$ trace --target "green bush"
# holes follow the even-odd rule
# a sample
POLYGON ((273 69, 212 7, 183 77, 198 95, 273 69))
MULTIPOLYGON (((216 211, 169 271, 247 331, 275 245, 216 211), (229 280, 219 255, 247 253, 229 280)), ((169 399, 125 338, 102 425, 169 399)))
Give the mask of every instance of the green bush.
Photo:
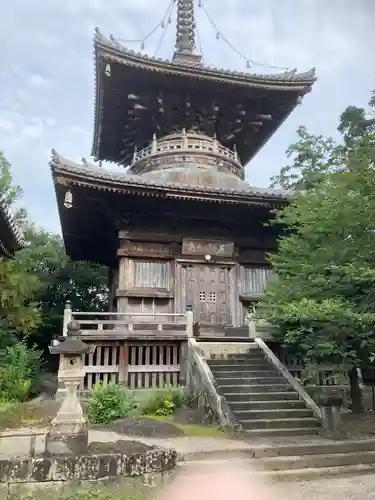
POLYGON ((177 388, 169 387, 162 390, 157 391, 152 395, 150 399, 145 402, 142 406, 142 413, 145 415, 152 415, 165 416, 172 415, 176 409, 180 408, 185 405, 186 400, 186 396, 184 392, 183 388, 177 388))
POLYGON ((15 402, 23 402, 32 394, 37 393, 41 363, 41 352, 34 347, 30 348, 23 342, 21 342, 7 348, 2 353, 0 361, 1 362, 0 373, 0 392, 2 401, 15 402))
POLYGON ((127 416, 135 407, 133 394, 125 389, 120 384, 108 383, 108 384, 100 382, 100 383, 94 385, 93 389, 89 397, 88 406, 88 418, 91 423, 108 423, 114 420, 127 416))

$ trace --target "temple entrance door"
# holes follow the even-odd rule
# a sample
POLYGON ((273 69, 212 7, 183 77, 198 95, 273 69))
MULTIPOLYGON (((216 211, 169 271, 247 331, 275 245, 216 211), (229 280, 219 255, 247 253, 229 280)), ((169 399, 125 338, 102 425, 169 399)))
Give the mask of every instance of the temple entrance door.
POLYGON ((230 324, 230 282, 229 275, 230 269, 224 266, 220 266, 213 264, 196 264, 192 265, 187 265, 185 269, 186 271, 185 281, 186 289, 186 304, 192 305, 194 316, 194 321, 206 324, 230 324))

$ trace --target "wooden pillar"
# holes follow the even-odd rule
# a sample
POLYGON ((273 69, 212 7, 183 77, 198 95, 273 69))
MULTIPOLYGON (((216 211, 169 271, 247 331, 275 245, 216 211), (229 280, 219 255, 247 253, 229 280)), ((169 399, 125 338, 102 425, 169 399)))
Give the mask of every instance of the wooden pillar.
POLYGON ((128 343, 125 341, 124 343, 120 344, 119 361, 119 384, 123 385, 127 385, 128 377, 129 354, 129 352, 128 343))

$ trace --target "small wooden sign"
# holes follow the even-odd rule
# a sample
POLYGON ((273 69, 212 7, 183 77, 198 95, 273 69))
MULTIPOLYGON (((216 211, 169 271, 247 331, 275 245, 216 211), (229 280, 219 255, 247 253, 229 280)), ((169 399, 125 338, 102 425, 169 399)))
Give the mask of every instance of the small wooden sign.
POLYGON ((194 239, 183 238, 182 253, 184 255, 197 255, 201 256, 205 255, 209 255, 217 257, 233 257, 234 251, 234 243, 229 241, 212 240, 194 239))
POLYGON ((152 242, 137 242, 127 240, 129 241, 122 241, 121 246, 117 253, 118 256, 141 257, 169 258, 174 256, 175 250, 173 246, 174 245, 152 242))

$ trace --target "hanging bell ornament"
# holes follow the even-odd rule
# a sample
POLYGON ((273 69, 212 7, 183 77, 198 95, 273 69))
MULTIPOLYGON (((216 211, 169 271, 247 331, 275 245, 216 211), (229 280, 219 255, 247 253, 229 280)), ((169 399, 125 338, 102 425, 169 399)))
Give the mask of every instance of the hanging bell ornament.
POLYGON ((145 45, 144 41, 142 41, 141 46, 141 50, 143 51, 145 47, 145 45))
POLYGON ((165 24, 164 19, 161 23, 161 25, 160 25, 163 30, 165 28, 165 24))
POLYGON ((203 0, 199 0, 198 5, 198 7, 203 7, 203 0))
POLYGON ((246 60, 246 68, 249 68, 247 69, 251 68, 251 65, 249 60, 246 60))
POLYGON ((216 39, 219 40, 220 38, 220 34, 218 31, 216 34, 216 39))

